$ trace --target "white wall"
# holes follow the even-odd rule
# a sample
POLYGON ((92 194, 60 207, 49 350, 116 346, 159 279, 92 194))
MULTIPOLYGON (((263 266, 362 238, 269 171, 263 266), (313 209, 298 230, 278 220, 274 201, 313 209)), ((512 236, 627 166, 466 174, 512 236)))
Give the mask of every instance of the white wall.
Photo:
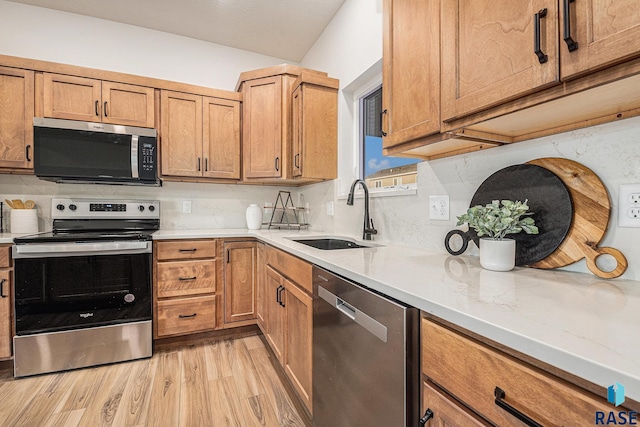
POLYGON ((0 54, 36 59, 145 76, 227 90, 234 90, 240 72, 280 64, 288 61, 254 53, 157 31, 84 16, 0 0, 0 54))
MULTIPOLYGON (((618 185, 640 182, 640 143, 640 118, 633 118, 614 123, 454 157, 420 163, 418 167, 418 195, 379 198, 371 199, 372 216, 379 234, 376 239, 402 245, 445 251, 443 241, 447 232, 455 227, 455 216, 463 214, 478 186, 492 173, 504 167, 542 157, 563 157, 582 163, 594 171, 601 179, 610 193, 612 212, 608 230, 600 246, 611 246, 620 250, 626 255, 630 266, 623 277, 640 281, 640 247, 636 242, 640 240, 640 229, 617 228, 618 185), (428 220, 428 195, 450 195, 450 221, 428 220)), ((341 99, 339 114, 339 149, 340 167, 338 180, 304 187, 300 191, 311 207, 310 221, 313 229, 360 237, 363 225, 363 212, 362 201, 356 201, 355 206, 346 206, 345 200, 339 197, 354 177, 355 154, 358 142, 355 130, 356 116, 352 103, 355 94, 374 80, 382 54, 382 17, 378 6, 368 0, 348 0, 301 63, 305 66, 329 70, 333 76, 341 79, 341 99), (335 202, 335 217, 325 215, 326 202, 335 202)), ((587 272, 585 262, 581 261, 566 269, 587 272)), ((612 269, 612 260, 601 256, 602 267, 612 269)), ((472 244, 468 254, 477 254, 476 247, 472 244)))

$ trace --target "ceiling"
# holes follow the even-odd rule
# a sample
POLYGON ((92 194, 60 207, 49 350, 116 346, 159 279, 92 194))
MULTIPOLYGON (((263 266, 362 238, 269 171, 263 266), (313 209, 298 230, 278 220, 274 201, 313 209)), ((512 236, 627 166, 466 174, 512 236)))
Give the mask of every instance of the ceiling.
POLYGON ((300 62, 338 10, 346 0, 108 0, 8 0, 15 2, 68 12, 147 28, 201 40, 271 56, 294 62, 300 62))

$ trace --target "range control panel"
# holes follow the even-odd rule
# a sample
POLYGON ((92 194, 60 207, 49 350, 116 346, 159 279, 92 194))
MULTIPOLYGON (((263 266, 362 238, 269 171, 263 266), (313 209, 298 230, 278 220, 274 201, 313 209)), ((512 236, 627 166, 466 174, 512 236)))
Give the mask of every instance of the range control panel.
POLYGON ((160 202, 156 200, 107 200, 64 198, 52 198, 52 219, 80 219, 84 218, 91 219, 114 218, 131 219, 129 218, 146 219, 159 219, 160 211, 160 202))

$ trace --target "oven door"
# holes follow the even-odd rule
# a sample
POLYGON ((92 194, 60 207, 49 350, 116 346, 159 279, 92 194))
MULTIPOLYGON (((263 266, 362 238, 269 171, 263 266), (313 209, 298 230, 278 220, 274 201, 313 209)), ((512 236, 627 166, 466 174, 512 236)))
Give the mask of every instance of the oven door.
POLYGON ((26 335, 139 321, 152 319, 152 298, 151 293, 152 269, 151 241, 126 241, 122 242, 102 242, 41 244, 37 243, 14 245, 13 250, 15 273, 15 313, 16 335, 26 335))

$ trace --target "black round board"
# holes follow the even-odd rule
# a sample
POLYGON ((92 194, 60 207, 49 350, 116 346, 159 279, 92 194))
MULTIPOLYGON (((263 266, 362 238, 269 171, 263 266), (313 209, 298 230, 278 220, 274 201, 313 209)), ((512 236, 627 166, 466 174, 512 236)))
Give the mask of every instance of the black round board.
MULTIPOLYGON (((560 178, 552 172, 540 166, 528 164, 521 164, 512 166, 499 170, 487 178, 479 187, 471 200, 470 207, 489 204, 494 200, 528 201, 529 211, 534 213, 532 217, 540 233, 536 235, 530 235, 523 232, 506 236, 516 240, 516 265, 529 265, 546 258, 560 245, 568 233, 573 217, 573 206, 570 194, 567 188, 560 178)), ((479 246, 479 238, 475 230, 470 229, 468 233, 475 243, 479 246)))

